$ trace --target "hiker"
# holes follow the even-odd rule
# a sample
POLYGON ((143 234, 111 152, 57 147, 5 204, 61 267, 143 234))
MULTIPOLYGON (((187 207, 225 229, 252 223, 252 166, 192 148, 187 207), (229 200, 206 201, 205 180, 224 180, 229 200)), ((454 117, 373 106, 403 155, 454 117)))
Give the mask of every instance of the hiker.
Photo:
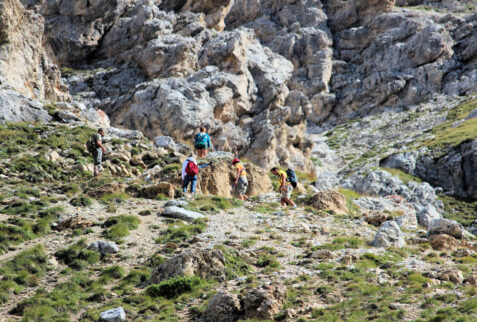
POLYGON ((105 133, 103 129, 99 128, 97 133, 87 142, 87 148, 90 153, 92 153, 94 161, 94 170, 93 175, 96 177, 101 175, 102 167, 101 162, 102 164, 102 157, 103 155, 106 151, 105 147, 102 144, 102 137, 104 137, 105 133))
POLYGON ((183 163, 182 168, 182 183, 183 193, 186 194, 189 183, 191 183, 191 193, 195 195, 195 189, 197 181, 198 170, 199 168, 197 163, 192 153, 183 163))
POLYGON ((291 195, 293 190, 293 186, 287 181, 287 174, 284 170, 280 170, 276 167, 275 167, 271 169, 271 173, 276 176, 279 176, 279 182, 280 186, 278 191, 281 193, 281 198, 280 202, 282 206, 290 205, 293 209, 297 207, 291 199, 291 195))
POLYGON ((212 147, 210 137, 206 132, 206 128, 204 127, 200 127, 200 132, 195 135, 194 139, 194 143, 195 153, 201 158, 206 157, 209 151, 212 147))
POLYGON ((236 158, 232 161, 232 165, 236 168, 236 178, 234 184, 235 189, 239 199, 244 201, 248 199, 248 196, 245 194, 248 186, 248 183, 246 170, 242 162, 237 158, 236 158))

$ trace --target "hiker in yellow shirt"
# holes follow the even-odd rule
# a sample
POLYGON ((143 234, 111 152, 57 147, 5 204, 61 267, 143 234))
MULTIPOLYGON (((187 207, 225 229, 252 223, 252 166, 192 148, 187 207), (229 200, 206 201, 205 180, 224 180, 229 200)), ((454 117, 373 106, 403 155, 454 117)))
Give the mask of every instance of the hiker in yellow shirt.
POLYGON ((297 207, 291 199, 291 195, 293 190, 293 186, 288 182, 287 181, 287 175, 285 171, 284 170, 280 170, 276 167, 275 167, 271 169, 271 173, 274 175, 279 177, 279 185, 280 183, 279 190, 278 190, 281 194, 281 198, 280 202, 282 206, 290 205, 293 209, 297 207))
POLYGON ((232 165, 236 168, 236 178, 234 184, 235 189, 239 199, 242 200, 247 200, 248 196, 245 194, 248 186, 248 183, 246 170, 242 162, 237 158, 236 158, 232 161, 232 165))

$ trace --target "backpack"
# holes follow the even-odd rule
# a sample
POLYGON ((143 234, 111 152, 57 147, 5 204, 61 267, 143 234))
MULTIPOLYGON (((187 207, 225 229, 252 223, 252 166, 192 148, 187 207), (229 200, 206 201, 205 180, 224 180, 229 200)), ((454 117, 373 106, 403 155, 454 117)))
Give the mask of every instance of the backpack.
POLYGON ((298 187, 297 186, 298 181, 295 173, 292 169, 288 169, 287 171, 286 169, 287 178, 287 182, 290 182, 293 187, 294 188, 298 187))
POLYGON ((191 161, 188 161, 188 163, 185 169, 185 173, 190 176, 194 176, 198 174, 198 167, 196 163, 191 161))
POLYGON ((92 153, 97 149, 97 145, 95 141, 95 137, 93 137, 87 141, 86 144, 87 151, 90 153, 92 153))
POLYGON ((203 149, 207 147, 207 134, 198 133, 196 137, 195 148, 198 149, 203 149))

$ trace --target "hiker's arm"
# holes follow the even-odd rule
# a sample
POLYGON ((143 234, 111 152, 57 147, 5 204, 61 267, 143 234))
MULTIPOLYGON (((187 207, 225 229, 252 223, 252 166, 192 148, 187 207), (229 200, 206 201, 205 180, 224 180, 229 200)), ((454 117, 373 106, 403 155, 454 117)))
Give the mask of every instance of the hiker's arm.
POLYGON ((237 167, 236 174, 237 172, 236 177, 235 184, 238 184, 238 182, 240 174, 240 171, 237 167))
POLYGON ((213 147, 211 141, 210 136, 208 136, 208 146, 210 150, 213 150, 213 147))
POLYGON ((98 146, 102 149, 103 153, 106 151, 105 147, 103 146, 99 140, 96 142, 97 146, 98 146))

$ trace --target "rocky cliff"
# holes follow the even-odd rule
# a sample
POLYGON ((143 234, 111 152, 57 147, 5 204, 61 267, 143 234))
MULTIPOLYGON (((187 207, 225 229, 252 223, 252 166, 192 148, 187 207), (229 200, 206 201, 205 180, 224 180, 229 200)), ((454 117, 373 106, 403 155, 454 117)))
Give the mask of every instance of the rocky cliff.
MULTIPOLYGON (((57 100, 68 100, 106 111, 114 125, 141 130, 149 137, 168 135, 178 140, 190 140, 196 128, 202 124, 208 127, 217 148, 244 156, 264 167, 279 163, 310 171, 314 168, 309 159, 313 143, 306 135, 307 124, 337 123, 369 113, 384 106, 407 106, 428 101, 437 94, 454 95, 469 95, 477 89, 476 72, 477 42, 476 15, 470 15, 473 3, 454 5, 449 1, 428 10, 417 10, 413 7, 397 7, 394 1, 329 0, 269 1, 239 0, 181 2, 144 0, 60 1, 2 1, 2 41, 1 71, 9 84, 27 96, 57 100), (62 76, 71 96, 65 95, 56 65, 63 69, 62 76)), ((400 6, 427 5, 426 1, 398 2, 400 6)))

